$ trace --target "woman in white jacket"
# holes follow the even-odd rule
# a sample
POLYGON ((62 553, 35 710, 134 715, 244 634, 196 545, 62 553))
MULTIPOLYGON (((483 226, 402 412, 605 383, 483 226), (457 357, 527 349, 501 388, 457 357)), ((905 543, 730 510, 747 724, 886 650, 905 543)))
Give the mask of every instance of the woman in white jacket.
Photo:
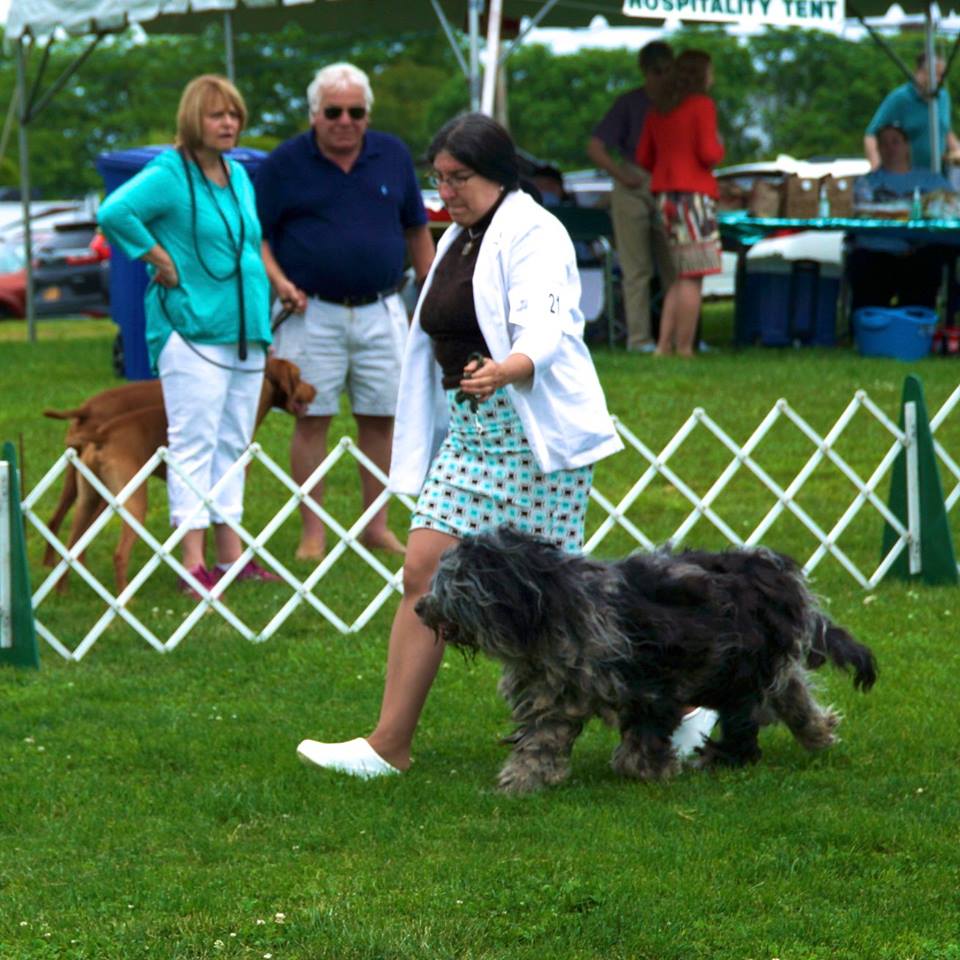
POLYGON ((411 745, 420 714, 443 655, 443 646, 414 614, 414 603, 427 591, 441 554, 464 536, 504 523, 552 540, 571 552, 580 550, 594 462, 622 448, 582 334, 579 278, 572 241, 560 222, 519 189, 515 146, 504 128, 483 114, 466 114, 447 123, 435 137, 426 155, 434 168, 434 181, 455 225, 444 234, 414 315, 402 369, 390 477, 390 490, 418 496, 404 563, 404 594, 392 626, 380 721, 370 736, 336 744, 304 740, 296 751, 303 762, 368 778, 408 768, 411 745))

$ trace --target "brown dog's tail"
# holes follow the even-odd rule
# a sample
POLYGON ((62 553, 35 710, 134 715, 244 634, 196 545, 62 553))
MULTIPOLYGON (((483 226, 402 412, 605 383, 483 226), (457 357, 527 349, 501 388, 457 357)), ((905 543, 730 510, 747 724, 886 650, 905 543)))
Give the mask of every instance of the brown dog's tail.
POLYGON ((43 416, 50 418, 64 420, 74 419, 82 416, 82 407, 69 410, 61 411, 49 409, 43 411, 43 416))
POLYGON ((854 687, 865 692, 870 689, 876 681, 878 672, 875 656, 869 648, 855 640, 846 630, 836 625, 823 614, 819 614, 810 651, 807 658, 807 666, 814 670, 828 660, 837 667, 843 670, 852 670, 854 687))

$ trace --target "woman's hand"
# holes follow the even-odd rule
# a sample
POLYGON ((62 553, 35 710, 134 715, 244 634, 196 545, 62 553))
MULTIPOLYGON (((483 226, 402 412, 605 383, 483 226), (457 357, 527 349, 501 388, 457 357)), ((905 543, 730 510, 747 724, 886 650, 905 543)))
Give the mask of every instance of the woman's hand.
POLYGON ((177 287, 179 283, 178 273, 171 257, 161 245, 157 244, 141 258, 155 267, 155 273, 151 281, 167 288, 177 287))
POLYGON ((459 388, 468 395, 476 396, 478 400, 485 400, 499 389, 508 384, 529 378, 534 372, 534 364, 526 354, 510 354, 505 360, 499 363, 488 357, 479 360, 471 359, 464 368, 464 374, 459 388))

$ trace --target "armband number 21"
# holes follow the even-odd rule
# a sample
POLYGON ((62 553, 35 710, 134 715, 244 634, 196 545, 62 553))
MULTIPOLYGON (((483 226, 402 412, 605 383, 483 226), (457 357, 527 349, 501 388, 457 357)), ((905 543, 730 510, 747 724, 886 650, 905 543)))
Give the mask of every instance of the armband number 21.
POLYGON ((559 309, 559 296, 551 293, 547 296, 549 296, 549 304, 550 302, 549 311, 550 313, 554 314, 558 313, 559 309))

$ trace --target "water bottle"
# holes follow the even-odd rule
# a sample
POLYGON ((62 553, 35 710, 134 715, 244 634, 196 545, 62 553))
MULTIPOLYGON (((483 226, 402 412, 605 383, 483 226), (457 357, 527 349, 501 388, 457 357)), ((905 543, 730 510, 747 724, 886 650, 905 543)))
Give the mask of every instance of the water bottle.
POLYGON ((818 217, 824 219, 830 217, 830 204, 826 186, 825 184, 821 184, 819 189, 818 208, 818 217))
POLYGON ((911 219, 923 219, 923 211, 920 190, 918 186, 915 186, 913 191, 910 216, 911 219))

